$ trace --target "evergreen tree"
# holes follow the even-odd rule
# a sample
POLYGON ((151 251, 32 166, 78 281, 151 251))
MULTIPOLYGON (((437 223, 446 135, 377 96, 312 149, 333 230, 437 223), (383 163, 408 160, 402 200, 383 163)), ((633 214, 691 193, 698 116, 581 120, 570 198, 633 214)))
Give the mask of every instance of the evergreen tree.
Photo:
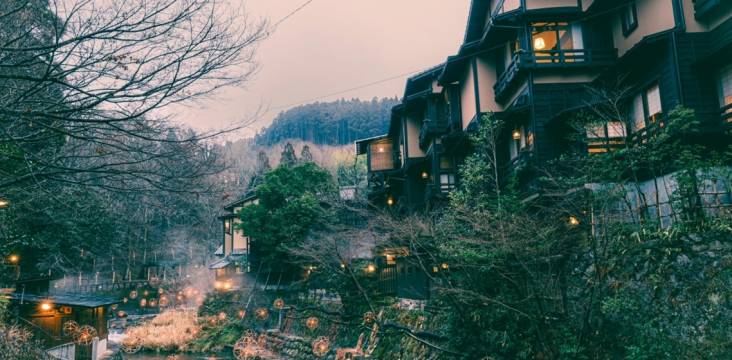
POLYGON ((313 162, 313 156, 308 145, 304 145, 301 151, 300 158, 301 156, 301 161, 304 163, 313 162))
POLYGON ((247 189, 253 189, 262 183, 264 175, 271 169, 268 156, 263 150, 258 153, 256 167, 254 173, 251 178, 247 189))
POLYGON ((294 148, 291 143, 287 142, 285 146, 282 153, 281 154, 280 165, 288 166, 292 166, 296 164, 297 162, 297 158, 295 154, 294 148))

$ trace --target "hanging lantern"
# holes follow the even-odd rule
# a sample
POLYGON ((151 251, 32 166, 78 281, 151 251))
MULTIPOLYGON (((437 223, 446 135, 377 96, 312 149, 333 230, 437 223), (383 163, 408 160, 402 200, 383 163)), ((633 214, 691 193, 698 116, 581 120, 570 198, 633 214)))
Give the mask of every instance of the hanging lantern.
POLYGON ((138 352, 141 350, 142 346, 141 347, 141 342, 138 338, 132 337, 127 337, 122 341, 121 346, 122 351, 129 354, 133 354, 138 352))
POLYGON ((40 304, 40 309, 45 312, 51 311, 53 308, 53 304, 47 301, 45 301, 40 304))
POLYGON ((546 46, 545 40, 541 37, 536 37, 538 38, 534 39, 534 49, 537 50, 543 50, 546 46))
POLYGON ((122 301, 124 302, 122 303, 126 303, 125 304, 129 302, 127 301, 129 301, 127 297, 124 297, 122 301))
POLYGON ((313 330, 319 327, 319 319, 316 317, 308 317, 305 324, 308 329, 313 330))
POLYGON ((117 309, 118 307, 118 305, 116 304, 112 304, 110 307, 111 310, 113 311, 117 309))
POLYGON ((517 129, 512 132, 512 136, 513 140, 520 140, 521 138, 521 134, 520 130, 517 129))
POLYGON ((443 263, 442 262, 441 267, 444 270, 448 270, 449 268, 449 264, 445 263, 443 263))
POLYGON ((568 221, 569 225, 575 227, 573 226, 578 226, 580 223, 579 219, 577 217, 573 216, 569 216, 568 221))
POLYGON ((164 289, 162 287, 158 289, 158 294, 161 295, 164 293, 164 289))
POLYGON ((364 318, 363 319, 365 324, 368 325, 369 325, 375 322, 376 318, 374 313, 370 311, 364 314, 364 318))
POLYGON ((425 171, 424 170, 421 174, 422 179, 428 179, 429 177, 429 173, 425 171))
POLYGON ((395 203, 395 201, 393 197, 391 196, 390 195, 387 199, 387 205, 389 206, 393 206, 395 203))
POLYGON ((256 335, 251 330, 247 330, 241 338, 234 344, 233 349, 233 354, 237 360, 241 360, 250 359, 251 357, 255 357, 259 355, 259 350, 256 348, 257 344, 257 339, 256 335))
POLYGON ((162 307, 167 307, 169 305, 169 301, 167 297, 164 296, 160 298, 159 302, 159 306, 162 307))
POLYGON ((244 310, 239 310, 238 312, 238 316, 241 320, 242 319, 246 316, 246 311, 244 310))
POLYGON ((144 298, 142 298, 139 303, 139 306, 144 308, 145 307, 147 306, 147 300, 144 298))
POLYGON ((218 317, 219 320, 224 321, 226 319, 227 315, 225 312, 220 312, 217 317, 218 317))
POLYGON ((149 291, 148 290, 144 290, 146 291, 143 291, 143 296, 147 297, 149 295, 149 291))
POLYGON ((374 273, 376 270, 377 269, 375 264, 368 264, 366 268, 366 272, 369 273, 374 273))
POLYGON ((268 318, 268 310, 265 308, 258 308, 255 312, 255 314, 256 318, 260 320, 264 320, 268 318))
POLYGON ((126 318, 127 316, 126 312, 120 310, 120 311, 117 312, 117 317, 122 318, 126 318))
POLYGON ((156 307, 157 305, 157 301, 154 299, 150 299, 148 303, 148 306, 151 307, 156 307))
POLYGON ((314 355, 321 357, 325 355, 329 352, 330 348, 330 342, 329 338, 325 337, 320 337, 314 341, 312 345, 312 350, 314 355))
POLYGON ((75 334, 74 340, 76 344, 83 345, 90 345, 95 337, 97 337, 97 332, 95 328, 89 325, 85 325, 80 327, 78 331, 75 334))
POLYGON ((135 290, 132 290, 129 295, 129 298, 134 300, 135 299, 137 298, 138 294, 139 293, 135 290))
POLYGON ((280 298, 274 300, 273 305, 274 308, 278 310, 282 310, 284 308, 285 304, 284 300, 280 298))
POLYGON ((79 329, 79 327, 78 323, 72 320, 71 320, 64 322, 62 326, 62 332, 64 336, 69 337, 73 337, 79 329))

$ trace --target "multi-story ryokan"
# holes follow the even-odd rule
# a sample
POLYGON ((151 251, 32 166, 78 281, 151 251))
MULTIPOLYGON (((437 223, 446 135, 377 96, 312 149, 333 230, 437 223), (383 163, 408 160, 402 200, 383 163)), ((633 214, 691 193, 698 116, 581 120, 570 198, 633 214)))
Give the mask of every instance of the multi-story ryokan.
POLYGON ((687 140, 722 145, 729 144, 732 125, 732 0, 473 0, 463 41, 457 54, 447 57, 446 62, 407 79, 402 103, 393 108, 388 134, 355 142, 357 154, 367 154, 372 203, 409 211, 430 210, 460 181, 457 168, 471 150, 467 134, 475 129, 482 114, 492 113, 505 124, 499 147, 503 177, 516 176, 527 198, 542 193, 533 170, 564 153, 575 151, 604 152, 619 144, 643 140, 664 124, 667 115, 676 106, 693 109, 701 123, 700 138, 687 140), (567 134, 575 130, 569 123, 575 113, 592 103, 589 88, 619 83, 630 90, 622 100, 627 117, 610 122, 601 130, 588 132, 590 138, 580 150, 567 134))

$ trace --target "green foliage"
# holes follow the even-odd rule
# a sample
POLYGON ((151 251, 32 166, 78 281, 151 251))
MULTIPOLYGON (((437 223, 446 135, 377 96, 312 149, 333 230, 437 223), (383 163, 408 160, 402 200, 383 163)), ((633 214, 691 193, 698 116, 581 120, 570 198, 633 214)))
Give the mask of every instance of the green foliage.
POLYGON ((280 166, 266 174, 263 181, 256 189, 258 200, 257 204, 244 207, 239 214, 242 221, 241 228, 255 241, 257 252, 264 261, 286 258, 286 248, 295 247, 303 241, 310 231, 317 227, 320 222, 325 220, 329 217, 328 210, 320 200, 335 195, 335 185, 329 172, 321 168, 314 163, 310 162, 289 166, 280 166))
POLYGON ((280 165, 288 166, 292 166, 296 164, 298 162, 297 158, 295 154, 294 148, 291 143, 287 142, 282 151, 280 161, 280 165))
MULTIPOLYGON (((622 359, 731 358, 729 324, 732 320, 732 293, 727 285, 732 279, 732 218, 728 210, 704 210, 700 193, 707 191, 711 180, 729 190, 731 157, 728 150, 689 141, 699 126, 692 111, 680 108, 670 112, 666 124, 644 143, 631 145, 603 154, 569 154, 545 170, 544 184, 561 196, 540 198, 531 203, 522 202, 510 183, 496 186, 494 144, 502 124, 484 116, 480 131, 473 137, 475 152, 461 169, 461 187, 451 195, 451 207, 434 227, 433 246, 437 247, 438 261, 451 263, 450 272, 440 272, 435 307, 443 309, 437 316, 444 316, 444 332, 451 335, 446 347, 467 354, 467 358, 524 359, 622 359), (676 220, 662 225, 651 202, 633 208, 623 200, 645 180, 672 173, 665 179, 676 184, 669 203, 676 220), (580 226, 570 226, 566 220, 570 214, 580 218, 580 226), (577 191, 590 183, 594 184, 593 191, 577 191), (642 214, 633 220, 628 214, 642 214)), ((584 124, 598 120, 590 117, 584 124)))

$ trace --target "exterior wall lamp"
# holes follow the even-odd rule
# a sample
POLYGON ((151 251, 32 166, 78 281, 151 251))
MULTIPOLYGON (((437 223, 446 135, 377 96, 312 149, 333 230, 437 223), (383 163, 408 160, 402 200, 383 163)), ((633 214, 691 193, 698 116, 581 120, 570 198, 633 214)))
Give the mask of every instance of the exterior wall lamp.
POLYGON ((520 130, 517 129, 512 132, 512 136, 513 140, 520 140, 521 136, 521 134, 520 130))

